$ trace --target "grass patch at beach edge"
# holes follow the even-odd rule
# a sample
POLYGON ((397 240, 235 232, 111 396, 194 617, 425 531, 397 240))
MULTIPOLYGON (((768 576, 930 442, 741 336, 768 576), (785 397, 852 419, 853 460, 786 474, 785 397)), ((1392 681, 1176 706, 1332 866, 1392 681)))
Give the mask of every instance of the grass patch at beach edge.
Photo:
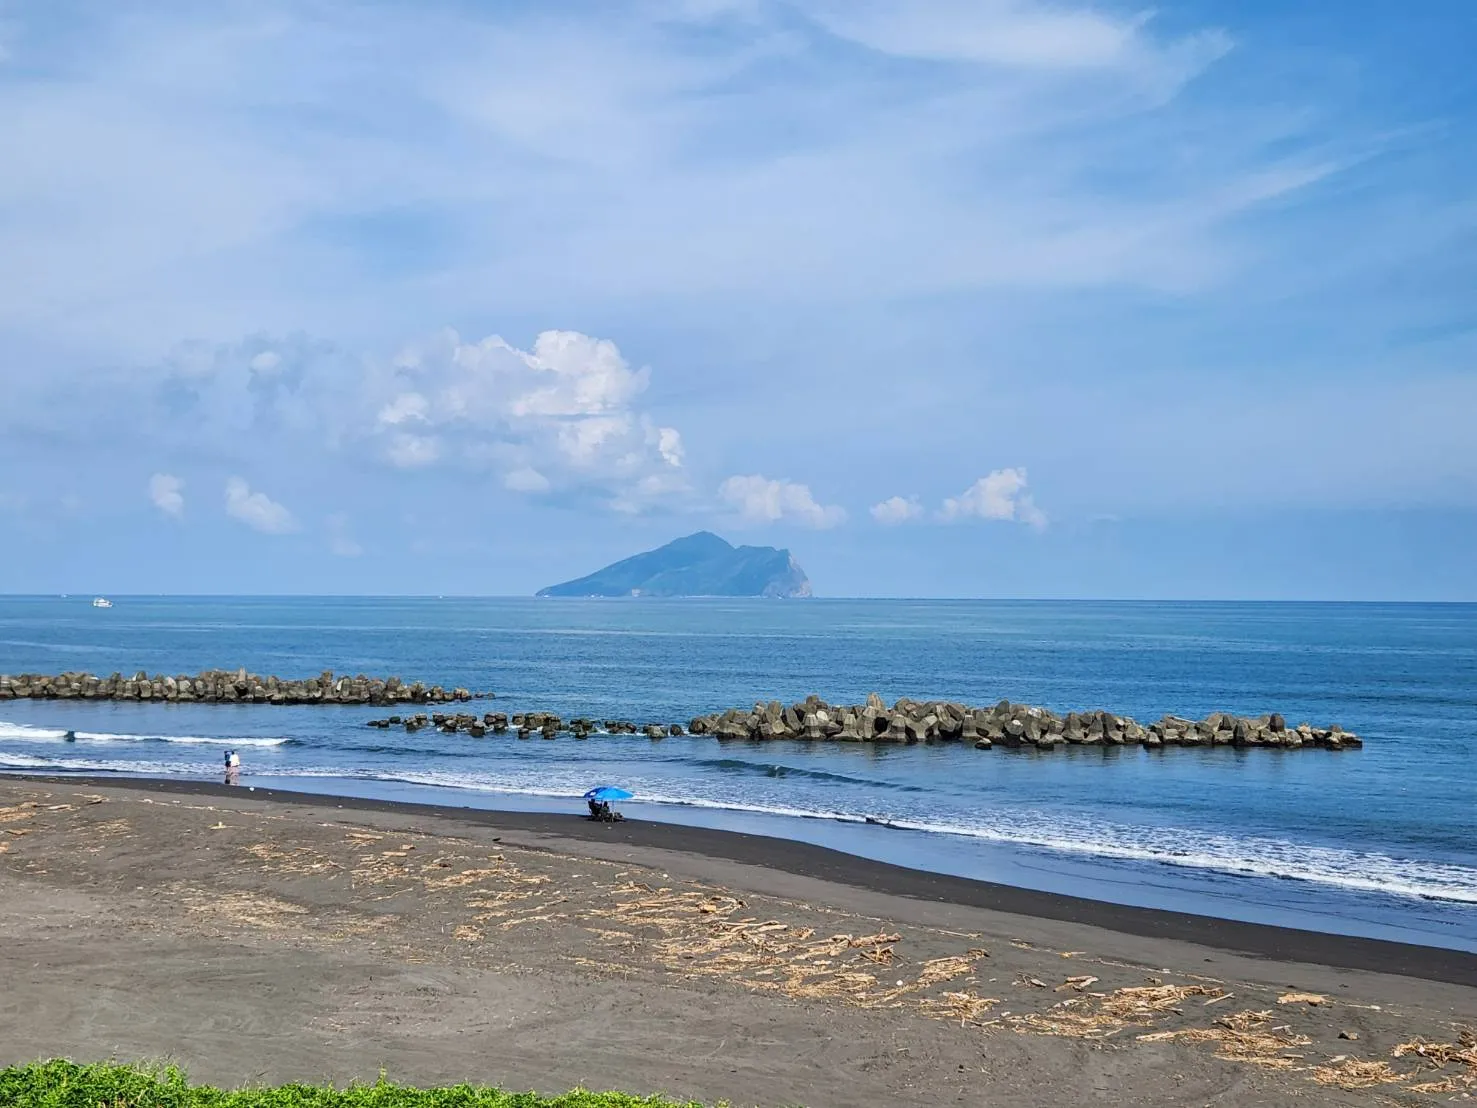
POLYGON ((580 1089, 552 1096, 469 1085, 423 1088, 395 1084, 384 1079, 337 1088, 330 1085, 287 1084, 226 1090, 206 1085, 190 1085, 184 1072, 175 1066, 151 1067, 110 1063, 80 1064, 60 1059, 0 1069, 0 1103, 9 1108, 704 1108, 700 1103, 616 1092, 596 1092, 580 1089))

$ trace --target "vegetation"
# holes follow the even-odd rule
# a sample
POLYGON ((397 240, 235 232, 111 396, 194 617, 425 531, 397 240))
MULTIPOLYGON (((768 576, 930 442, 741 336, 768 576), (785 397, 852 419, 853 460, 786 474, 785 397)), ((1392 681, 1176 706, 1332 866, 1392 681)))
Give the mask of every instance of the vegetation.
POLYGON ((621 1093, 599 1093, 580 1090, 552 1097, 466 1085, 421 1089, 393 1084, 382 1079, 373 1084, 357 1084, 341 1090, 333 1087, 291 1084, 273 1088, 249 1088, 231 1091, 189 1084, 183 1072, 173 1067, 154 1069, 108 1064, 83 1065, 56 1060, 0 1069, 0 1104, 10 1108, 702 1108, 694 1103, 683 1104, 658 1097, 639 1097, 621 1093))

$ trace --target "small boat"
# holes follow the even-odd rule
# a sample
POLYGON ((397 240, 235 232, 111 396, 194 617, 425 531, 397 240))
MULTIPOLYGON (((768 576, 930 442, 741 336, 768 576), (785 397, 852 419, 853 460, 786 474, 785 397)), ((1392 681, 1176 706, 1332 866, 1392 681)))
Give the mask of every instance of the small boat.
POLYGON ((92 602, 92 606, 95 608, 110 608, 113 606, 112 602, 105 598, 97 597, 92 602))

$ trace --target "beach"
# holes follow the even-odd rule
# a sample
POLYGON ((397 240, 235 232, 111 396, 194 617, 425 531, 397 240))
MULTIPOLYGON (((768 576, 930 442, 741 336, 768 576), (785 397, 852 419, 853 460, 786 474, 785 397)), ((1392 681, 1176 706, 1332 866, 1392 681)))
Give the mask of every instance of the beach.
POLYGON ((12 778, 0 782, 0 1048, 4 1065, 46 1056, 178 1060, 198 1080, 222 1083, 390 1078, 419 1083, 474 1081, 553 1092, 580 1084, 752 1105, 976 1102, 1045 1105, 1102 1097, 1148 1104, 1346 1104, 1459 1098, 1477 1078, 1462 1028, 1477 1022, 1477 958, 1470 954, 1130 909, 906 870, 782 840, 649 823, 598 825, 570 816, 440 809, 194 783, 12 778))
POLYGON ((223 749, 240 752, 244 784, 401 801, 562 812, 591 785, 614 783, 635 792, 638 818, 799 841, 912 869, 1173 912, 1477 951, 1477 866, 1473 866, 1470 784, 1473 644, 1477 642, 1477 608, 1459 606, 845 601, 775 605, 713 600, 638 603, 485 599, 121 597, 105 617, 72 600, 0 597, 0 673, 105 673, 195 674, 212 668, 321 684, 322 673, 388 675, 492 694, 478 713, 549 712, 603 723, 588 736, 503 733, 371 727, 400 711, 377 705, 44 699, 0 700, 0 769, 12 772, 216 780, 223 749), (833 704, 869 704, 874 691, 882 701, 1036 704, 1062 718, 1104 710, 1135 719, 1285 716, 1286 725, 1336 723, 1366 739, 1359 749, 1080 745, 982 749, 954 738, 900 744, 609 733, 602 721, 684 723, 736 705, 803 702, 813 692, 833 704))

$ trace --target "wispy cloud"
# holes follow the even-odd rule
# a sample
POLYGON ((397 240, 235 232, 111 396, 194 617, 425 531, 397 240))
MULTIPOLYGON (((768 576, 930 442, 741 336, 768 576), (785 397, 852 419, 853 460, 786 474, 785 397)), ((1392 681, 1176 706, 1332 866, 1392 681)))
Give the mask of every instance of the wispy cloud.
POLYGON ((1154 64, 1188 67, 1191 71, 1223 54, 1231 44, 1224 32, 1212 30, 1177 39, 1155 39, 1146 16, 1120 16, 1080 4, 1047 5, 1016 0, 799 0, 798 7, 834 34, 881 53, 926 60, 971 62, 994 66, 1041 70, 1131 70, 1154 64))
POLYGON ((1202 512, 1206 505, 1477 504, 1477 450, 1463 418, 1471 408, 1473 208, 1475 116, 1446 94, 1469 67, 1445 13, 1380 43, 1388 12, 1285 48, 1278 6, 1149 9, 1094 0, 644 0, 636 4, 259 1, 245 5, 1 3, 16 56, 0 65, 0 468, 29 475, 21 518, 38 519, 71 492, 131 471, 139 510, 174 515, 169 488, 146 509, 137 491, 152 470, 197 484, 237 473, 284 495, 288 520, 347 512, 378 555, 384 504, 416 504, 426 520, 457 511, 470 545, 509 525, 569 531, 569 510, 690 514, 737 522, 835 526, 848 508, 877 525, 991 519, 1046 525, 1021 469, 996 470, 949 499, 892 497, 894 490, 962 490, 961 457, 1027 458, 1055 518, 1202 512), (1164 451, 1163 428, 1202 425, 1208 413, 1236 428, 1333 426, 1371 451, 1249 449, 1229 467, 1212 452, 1164 451), (1447 51, 1422 87, 1408 67, 1447 51))
POLYGON ((346 512, 331 513, 325 520, 325 529, 327 533, 330 551, 336 556, 346 558, 357 558, 363 554, 363 548, 353 537, 349 518, 346 512))
POLYGON ((547 477, 530 466, 522 466, 507 473, 503 479, 504 487, 515 492, 526 493, 543 493, 549 491, 551 483, 547 477))
POLYGON ((1224 260, 1216 230, 1266 197, 1236 183, 1274 170, 1291 182, 1306 162, 1293 143, 1257 146, 1236 118, 1205 117, 1213 159, 1164 159, 1164 140, 1183 129, 1194 107, 1171 107, 1186 84, 1215 63, 1229 40, 1214 27, 1179 35, 1084 2, 872 0, 614 6, 567 16, 533 5, 484 18, 474 7, 386 3, 367 8, 269 0, 188 18, 97 5, 67 30, 70 41, 108 47, 44 52, 33 61, 39 79, 0 86, 0 143, 9 153, 0 201, 25 215, 0 229, 0 322, 31 328, 84 314, 98 338, 143 349, 189 334, 359 321, 367 309, 424 325, 489 300, 539 306, 555 295, 646 294, 884 295, 996 285, 1181 287, 1208 278, 1224 260), (365 44, 394 41, 400 64, 385 71, 365 44), (838 40, 903 64, 881 65, 834 48, 838 40), (1105 191, 1091 182, 1103 172, 1146 187, 1105 191))
POLYGON ((179 478, 165 473, 156 473, 150 477, 148 489, 151 502, 160 511, 166 515, 177 518, 182 517, 184 510, 184 499, 182 493, 184 482, 179 478))
POLYGON ((255 530, 265 534, 281 535, 297 530, 297 524, 290 511, 261 492, 253 492, 245 479, 233 476, 225 484, 225 503, 227 514, 255 530))

